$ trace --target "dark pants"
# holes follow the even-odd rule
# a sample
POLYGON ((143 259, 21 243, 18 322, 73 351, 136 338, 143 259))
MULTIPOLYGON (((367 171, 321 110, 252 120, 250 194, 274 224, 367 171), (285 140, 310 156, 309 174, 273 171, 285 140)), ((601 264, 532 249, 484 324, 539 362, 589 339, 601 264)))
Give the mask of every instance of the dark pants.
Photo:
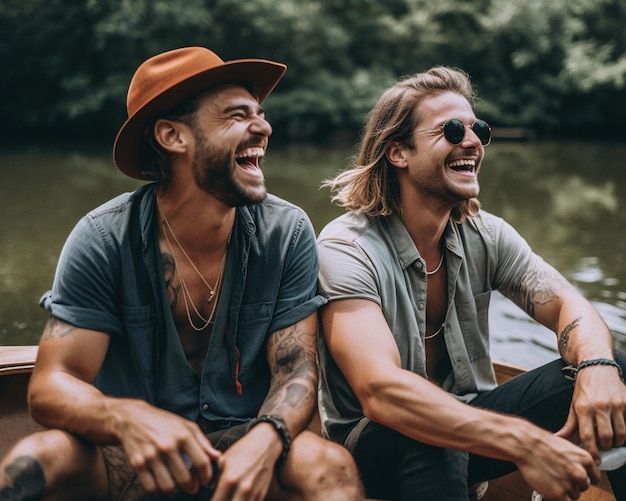
MULTIPOLYGON (((424 501, 468 501, 467 486, 480 481, 497 478, 515 470, 515 465, 507 462, 452 450, 438 448, 414 440, 376 423, 369 422, 363 429, 352 451, 362 476, 369 497, 407 501, 417 500, 424 501)), ((573 382, 563 377, 561 370, 565 364, 559 359, 536 369, 529 371, 474 399, 471 405, 526 418, 549 431, 558 431, 566 421, 573 393, 573 382)), ((626 466, 608 474, 618 501, 626 501, 626 466)), ((626 355, 618 352, 617 359, 626 373, 626 355)))
MULTIPOLYGON (((214 487, 213 485, 203 488, 196 495, 182 493, 173 495, 150 495, 145 492, 134 470, 130 465, 127 457, 121 446, 102 446, 101 449, 103 454, 108 477, 110 495, 110 499, 114 501, 154 501, 158 500, 177 501, 207 501, 212 496, 214 487)), ((220 429, 201 419, 200 426, 216 449, 224 451, 232 445, 246 433, 247 423, 237 424, 225 429, 220 429)), ((214 474, 218 472, 214 468, 214 474)))

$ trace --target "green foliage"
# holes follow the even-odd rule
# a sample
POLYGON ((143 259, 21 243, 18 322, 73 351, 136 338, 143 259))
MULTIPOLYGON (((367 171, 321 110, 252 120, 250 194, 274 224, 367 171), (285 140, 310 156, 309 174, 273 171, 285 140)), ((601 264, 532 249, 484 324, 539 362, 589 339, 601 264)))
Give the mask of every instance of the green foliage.
POLYGON ((495 125, 533 127, 545 133, 588 131, 616 131, 626 111, 626 1, 622 0, 472 0, 308 0, 183 0, 176 2, 161 0, 3 0, 0 4, 0 61, 4 69, 0 89, 4 97, 0 109, 14 136, 43 133, 53 138, 101 139, 108 142, 125 117, 125 94, 135 68, 149 56, 173 48, 195 44, 211 48, 224 59, 259 57, 285 62, 289 71, 266 105, 277 137, 287 139, 323 139, 347 130, 355 134, 378 95, 399 77, 440 64, 459 67, 469 72, 481 96, 476 112, 495 125))

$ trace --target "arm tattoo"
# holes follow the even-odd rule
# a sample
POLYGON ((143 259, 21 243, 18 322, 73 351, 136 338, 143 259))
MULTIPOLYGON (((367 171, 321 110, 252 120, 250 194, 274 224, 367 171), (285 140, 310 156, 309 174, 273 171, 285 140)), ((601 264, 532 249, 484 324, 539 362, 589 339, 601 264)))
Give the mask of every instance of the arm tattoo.
POLYGON ((535 318, 535 307, 538 305, 545 305, 557 299, 561 290, 568 284, 563 277, 551 267, 535 263, 527 272, 516 279, 509 288, 502 291, 505 295, 511 299, 533 318, 535 318))
POLYGON ((317 370, 315 348, 315 333, 303 332, 299 331, 297 325, 277 332, 271 335, 268 341, 268 356, 272 378, 272 386, 263 406, 264 412, 271 413, 280 407, 297 408, 316 399, 317 385, 317 370))
POLYGON ((0 491, 0 500, 23 501, 35 501, 43 499, 45 491, 45 477, 43 469, 39 462, 35 458, 26 456, 19 456, 11 464, 7 465, 2 473, 2 477, 0 491))
POLYGON ((43 340, 55 338, 61 338, 69 335, 73 333, 76 329, 73 325, 68 324, 54 317, 50 317, 50 318, 45 327, 42 337, 43 340))
POLYGON ((170 304, 171 310, 174 311, 177 304, 180 285, 174 287, 174 278, 176 270, 174 257, 167 253, 162 253, 162 265, 164 273, 164 279, 167 293, 170 304))
POLYGON ((583 317, 578 317, 568 324, 561 332, 559 336, 558 346, 559 352, 563 357, 568 347, 569 340, 571 332, 578 326, 580 321, 583 317))

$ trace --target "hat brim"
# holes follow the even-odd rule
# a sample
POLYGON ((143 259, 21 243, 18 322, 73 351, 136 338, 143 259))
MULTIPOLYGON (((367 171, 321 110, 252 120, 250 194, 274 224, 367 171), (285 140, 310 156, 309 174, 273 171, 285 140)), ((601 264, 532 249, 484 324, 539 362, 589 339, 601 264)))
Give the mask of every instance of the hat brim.
POLYGON ((150 180, 143 172, 142 166, 146 158, 146 147, 143 139, 145 127, 148 121, 158 114, 172 109, 183 101, 215 86, 231 83, 243 83, 252 85, 258 96, 259 102, 263 102, 276 86, 286 71, 286 65, 270 61, 253 59, 226 61, 223 65, 200 72, 185 80, 167 89, 150 101, 128 118, 119 131, 115 140, 113 152, 114 161, 119 169, 125 174, 133 178, 141 180, 150 180))

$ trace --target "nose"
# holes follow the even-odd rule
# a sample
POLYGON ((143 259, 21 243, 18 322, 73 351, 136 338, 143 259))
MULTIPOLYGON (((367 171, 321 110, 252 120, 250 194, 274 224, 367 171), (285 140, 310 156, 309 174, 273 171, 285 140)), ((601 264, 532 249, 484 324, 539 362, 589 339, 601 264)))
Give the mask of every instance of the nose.
POLYGON ((465 134, 461 145, 465 145, 467 147, 481 147, 482 145, 481 140, 473 130, 471 126, 465 125, 465 134))
POLYGON ((269 122, 263 117, 265 116, 257 115, 250 125, 250 132, 268 137, 272 134, 273 130, 269 122))

